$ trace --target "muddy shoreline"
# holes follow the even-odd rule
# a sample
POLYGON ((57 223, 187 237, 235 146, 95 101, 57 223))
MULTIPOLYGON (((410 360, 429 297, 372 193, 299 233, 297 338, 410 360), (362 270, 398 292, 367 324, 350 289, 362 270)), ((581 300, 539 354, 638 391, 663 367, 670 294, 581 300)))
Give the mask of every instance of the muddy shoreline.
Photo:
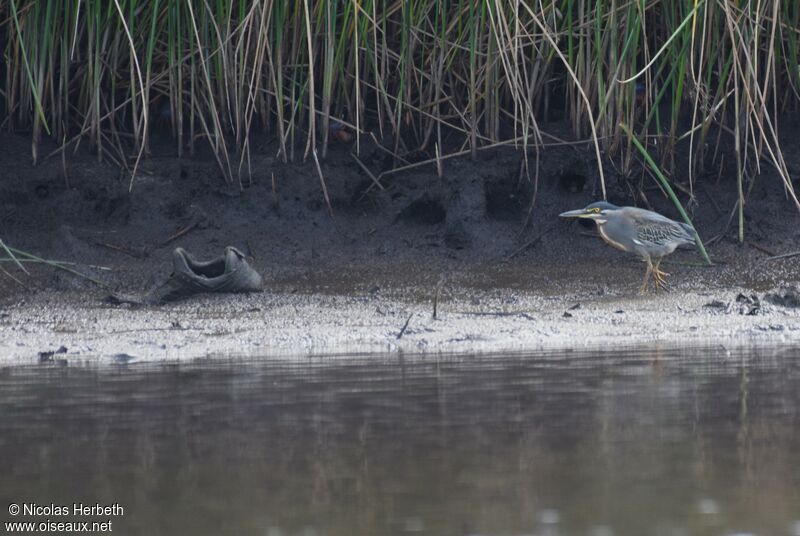
MULTIPOLYGON (((9 245, 45 258, 76 263, 73 268, 104 282, 108 289, 54 268, 29 263, 30 276, 8 263, 2 264, 19 282, 0 273, 0 355, 4 361, 37 361, 40 353, 66 347, 66 359, 156 359, 227 355, 300 355, 354 352, 473 352, 665 342, 774 343, 800 341, 800 309, 768 297, 800 282, 800 257, 770 258, 800 249, 800 218, 767 166, 751 187, 745 211, 747 231, 745 244, 738 243, 731 209, 737 201, 726 169, 713 171, 722 180, 697 183, 694 197, 680 193, 716 265, 707 268, 696 251, 679 251, 664 262, 673 288, 670 293, 639 295, 643 264, 603 244, 590 228, 558 219, 558 212, 582 206, 599 197, 599 185, 589 147, 554 147, 540 153, 538 183, 521 173, 521 152, 508 148, 482 152, 477 163, 465 158, 447 160, 441 179, 432 165, 381 177, 379 188, 352 156, 352 146, 336 145, 321 166, 331 206, 326 201, 312 162, 285 164, 274 158, 268 143, 252 162, 253 173, 240 188, 222 183, 212 158, 175 159, 168 147, 147 157, 134 181, 88 154, 73 155, 65 164, 52 158, 33 168, 24 156, 29 142, 22 136, 3 134, 0 155, 0 237, 9 245), (102 300, 109 291, 142 292, 168 277, 172 250, 180 245, 202 259, 219 255, 227 244, 243 250, 266 280, 264 293, 244 296, 202 296, 183 302, 148 308, 113 307, 102 300), (436 320, 431 317, 437 288, 439 295, 436 320)), ((611 202, 644 206, 676 218, 676 212, 649 176, 621 177, 607 166, 607 185, 611 202)), ((381 151, 364 147, 358 159, 376 176, 387 164, 381 151)), ((795 170, 800 141, 788 140, 784 147, 795 170)))
POLYGON ((256 294, 202 296, 181 302, 153 307, 110 306, 102 301, 102 293, 78 291, 43 291, 0 306, 0 354, 5 362, 68 361, 127 362, 212 356, 297 356, 399 352, 429 353, 452 352, 464 353, 663 344, 667 345, 718 344, 730 345, 800 343, 800 309, 778 303, 773 293, 714 285, 704 274, 674 292, 641 296, 633 290, 608 291, 598 288, 543 294, 531 290, 481 285, 495 276, 512 276, 507 270, 492 268, 490 272, 460 277, 456 274, 442 286, 433 319, 433 296, 420 295, 420 286, 386 287, 365 281, 339 281, 338 288, 290 285, 256 294))

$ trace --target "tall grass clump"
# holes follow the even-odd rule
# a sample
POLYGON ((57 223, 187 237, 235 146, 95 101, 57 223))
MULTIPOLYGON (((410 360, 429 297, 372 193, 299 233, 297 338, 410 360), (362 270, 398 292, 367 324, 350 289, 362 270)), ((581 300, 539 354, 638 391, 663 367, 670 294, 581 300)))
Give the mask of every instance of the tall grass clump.
POLYGON ((719 165, 721 141, 733 142, 740 223, 747 191, 763 165, 774 167, 788 195, 800 209, 779 144, 779 117, 800 104, 800 3, 777 0, 529 0, 524 2, 416 0, 184 0, 3 0, 0 4, 0 43, 4 57, 0 98, 6 129, 31 131, 33 161, 39 160, 40 139, 48 135, 67 148, 90 142, 99 157, 136 171, 131 156, 147 154, 150 131, 160 125, 172 130, 177 154, 193 151, 198 143, 210 143, 226 181, 234 183, 248 174, 252 133, 266 131, 277 137, 280 159, 306 158, 313 150, 325 158, 332 121, 347 126, 356 134, 356 148, 369 133, 391 141, 390 147, 400 161, 409 153, 441 154, 448 149, 474 153, 489 144, 508 143, 535 150, 546 143, 539 124, 557 118, 569 122, 576 137, 593 146, 604 193, 604 164, 628 174, 639 161, 639 151, 620 125, 625 125, 670 176, 684 178, 691 196, 698 180, 719 165), (677 168, 676 149, 688 145, 688 167, 677 168))

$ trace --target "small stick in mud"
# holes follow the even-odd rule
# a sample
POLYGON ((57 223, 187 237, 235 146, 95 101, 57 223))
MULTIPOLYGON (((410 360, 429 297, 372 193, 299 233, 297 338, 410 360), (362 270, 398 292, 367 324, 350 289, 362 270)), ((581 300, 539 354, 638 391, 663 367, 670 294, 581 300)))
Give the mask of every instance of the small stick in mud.
POLYGON ((403 336, 407 329, 409 325, 411 319, 414 315, 414 313, 411 313, 407 319, 405 323, 396 337, 399 340, 403 336))
POLYGON ((794 252, 778 255, 777 255, 764 259, 766 261, 776 260, 789 258, 793 257, 800 256, 800 251, 796 251, 794 252))
POLYGON ((184 228, 179 230, 174 234, 167 238, 165 241, 161 242, 159 246, 161 247, 165 246, 174 240, 186 234, 198 226, 198 222, 194 221, 193 223, 184 228))
POLYGON ((113 244, 99 241, 93 241, 94 244, 98 246, 103 247, 117 251, 125 254, 135 258, 143 258, 148 257, 149 253, 146 247, 142 247, 133 249, 122 246, 118 246, 113 244))
POLYGON ((0 272, 1 272, 29 292, 32 292, 32 289, 10 273, 0 266, 0 272))
POLYGON ((352 152, 350 154, 359 166, 369 177, 372 181, 374 185, 378 187, 381 190, 385 190, 384 186, 380 182, 364 163, 352 152))
POLYGON ((747 242, 749 246, 770 256, 771 257, 775 257, 777 254, 773 251, 752 241, 747 241, 747 242))
POLYGON ((438 303, 439 297, 441 290, 446 278, 447 277, 443 274, 440 278, 435 289, 433 304, 433 308, 432 317, 435 321, 437 319, 438 303))
POLYGON ((509 260, 521 253, 534 244, 539 241, 542 237, 553 229, 555 225, 552 225, 542 231, 532 239, 527 242, 521 246, 516 250, 506 257, 506 260, 509 260))
POLYGON ((323 193, 329 213, 332 219, 335 219, 333 212, 324 177, 321 168, 317 154, 316 150, 315 148, 312 152, 316 166, 319 176, 323 193))

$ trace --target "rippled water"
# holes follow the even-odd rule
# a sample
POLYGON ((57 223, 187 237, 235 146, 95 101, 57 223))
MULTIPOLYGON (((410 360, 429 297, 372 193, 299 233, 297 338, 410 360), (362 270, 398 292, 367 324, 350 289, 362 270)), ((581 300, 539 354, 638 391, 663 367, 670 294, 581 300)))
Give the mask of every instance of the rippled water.
POLYGON ((482 356, 307 358, 291 361, 266 358, 157 364, 4 367, 0 376, 0 523, 47 518, 7 514, 7 503, 120 503, 125 514, 113 518, 115 534, 404 535, 727 535, 800 536, 800 348, 725 349, 720 347, 482 356))

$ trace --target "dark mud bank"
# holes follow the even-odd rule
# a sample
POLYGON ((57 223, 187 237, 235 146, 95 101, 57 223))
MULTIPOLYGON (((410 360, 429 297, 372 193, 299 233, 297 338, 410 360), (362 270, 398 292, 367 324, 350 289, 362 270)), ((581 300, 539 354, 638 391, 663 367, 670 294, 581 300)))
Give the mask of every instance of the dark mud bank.
MULTIPOLYGON (((169 275, 171 250, 180 245, 200 257, 215 257, 229 244, 247 253, 266 280, 266 292, 255 296, 202 298, 147 311, 110 308, 101 301, 108 290, 68 273, 30 263, 30 277, 3 264, 20 282, 0 274, 1 329, 8 333, 30 321, 42 328, 19 332, 13 344, 23 344, 19 357, 59 343, 56 329, 75 330, 69 342, 80 346, 80 338, 121 337, 115 328, 77 320, 84 314, 99 319, 158 318, 185 326, 189 316, 201 324, 194 331, 219 333, 220 345, 190 346, 189 352, 245 350, 247 345, 304 352, 356 339, 371 345, 437 349, 524 344, 575 344, 576 337, 543 335, 593 326, 577 340, 602 340, 610 336, 657 336, 642 325, 653 313, 668 324, 673 309, 694 319, 686 326, 676 324, 657 333, 697 333, 710 338, 768 331, 793 337, 796 312, 789 288, 800 280, 800 257, 770 258, 800 250, 800 218, 767 167, 751 188, 746 207, 747 241, 739 245, 731 215, 736 199, 729 177, 722 173, 718 184, 706 179, 680 195, 716 264, 704 268, 696 251, 679 252, 667 260, 674 292, 657 296, 637 296, 643 265, 598 241, 592 229, 557 219, 558 212, 582 206, 601 195, 598 174, 588 147, 568 145, 550 147, 527 157, 510 147, 481 151, 476 162, 467 157, 444 160, 440 169, 430 162, 395 173, 386 171, 415 163, 393 161, 382 149, 365 143, 357 156, 351 143, 334 145, 319 174, 313 162, 282 163, 267 144, 250 161, 251 174, 243 176, 242 185, 225 185, 212 158, 183 158, 155 153, 144 160, 135 179, 88 154, 49 158, 34 168, 27 160, 27 139, 4 133, 0 162, 0 235, 7 244, 43 257, 77 263, 74 268, 106 283, 112 290, 144 291, 169 275), (245 330, 252 315, 266 327, 257 338, 226 343, 224 334, 245 330), (738 294, 759 299, 758 311, 740 326, 738 294), (463 318, 445 330, 442 318, 430 319, 433 297, 438 294, 443 314, 463 318), (57 314, 76 316, 71 328, 58 327, 57 314), (631 323, 628 330, 603 329, 621 319, 631 323), (413 318, 403 336, 392 340, 410 314, 413 318), (736 316, 736 334, 719 318, 736 316), (554 325, 530 330, 531 323, 555 321, 554 325), (279 331, 296 333, 296 340, 282 340, 279 331), (585 305, 576 313, 568 309, 578 302, 585 305), (770 301, 765 297, 782 292, 783 298, 770 301), (226 327, 211 327, 210 316, 226 327), (534 335, 513 338, 526 329, 534 335)), ((675 210, 648 174, 624 178, 605 166, 610 201, 649 207, 675 218, 675 210)), ((163 355, 180 338, 165 325, 154 331, 163 355)))

